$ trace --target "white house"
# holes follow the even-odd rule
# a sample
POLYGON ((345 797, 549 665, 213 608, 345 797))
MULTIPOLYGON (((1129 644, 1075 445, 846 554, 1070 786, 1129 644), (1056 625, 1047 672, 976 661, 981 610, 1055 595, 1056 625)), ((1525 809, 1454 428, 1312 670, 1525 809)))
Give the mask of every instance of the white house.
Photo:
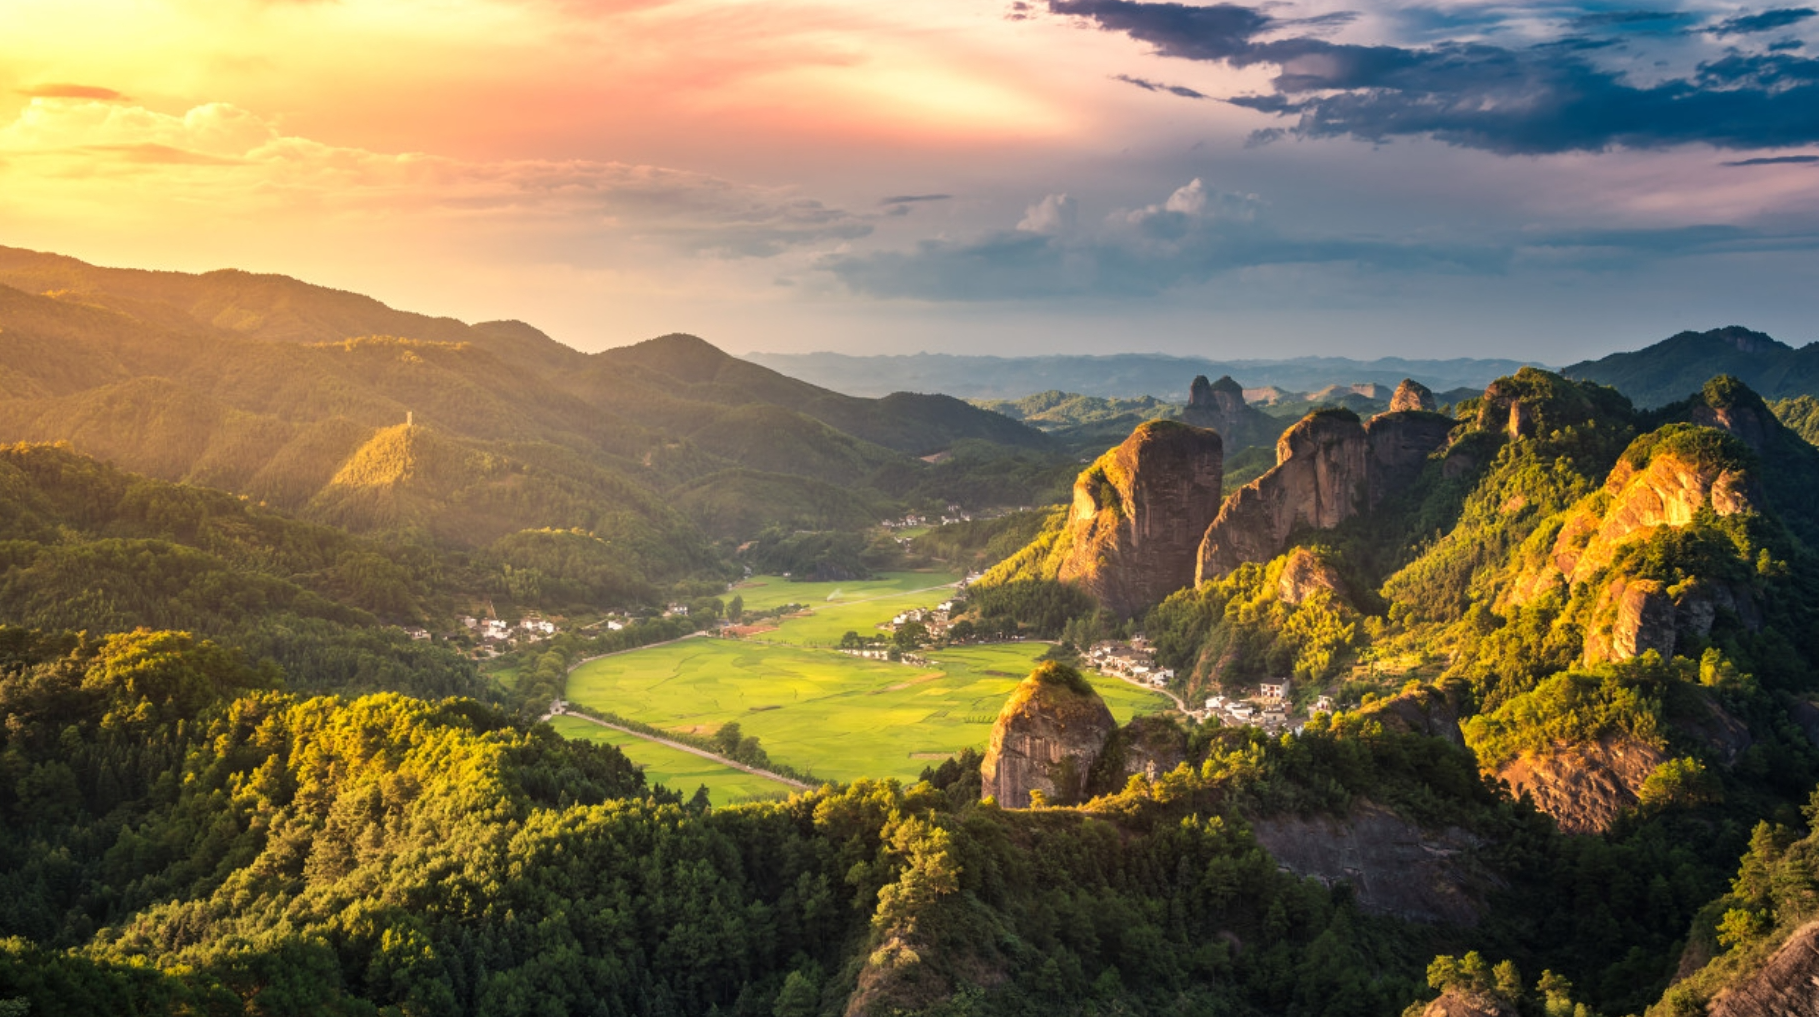
POLYGON ((1238 703, 1231 706, 1228 712, 1233 716, 1239 719, 1249 719, 1255 712, 1254 708, 1247 704, 1242 703, 1238 703))
POLYGON ((608 620, 605 625, 609 631, 619 631, 625 629, 625 623, 617 620, 608 620))
POLYGON ((1289 679, 1285 678, 1262 683, 1260 687, 1260 696, 1265 699, 1281 700, 1287 698, 1290 692, 1291 684, 1289 679))
POLYGON ((1226 698, 1222 695, 1216 695, 1206 699, 1206 709, 1210 711, 1221 709, 1226 703, 1226 698))

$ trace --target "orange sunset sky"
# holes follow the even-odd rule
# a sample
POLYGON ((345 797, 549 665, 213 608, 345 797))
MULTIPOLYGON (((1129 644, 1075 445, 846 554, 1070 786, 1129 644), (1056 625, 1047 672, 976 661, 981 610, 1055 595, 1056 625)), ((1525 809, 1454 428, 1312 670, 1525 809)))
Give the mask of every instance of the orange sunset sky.
MULTIPOLYGON (((1752 7, 1677 5, 1679 34, 1627 35, 1583 67, 1545 63, 1544 44, 1597 31, 1597 6, 1303 4, 1212 8, 1115 0, 890 3, 781 0, 7 0, 0 4, 0 242, 138 268, 275 270, 435 314, 529 320, 572 345, 593 349, 686 329, 734 350, 1037 352, 1142 348, 1246 357, 1306 353, 1503 354, 1546 333, 1534 356, 1563 360, 1733 320, 1806 342, 1819 177, 1798 124, 1741 138, 1649 120, 1592 129, 1586 114, 1406 126, 1420 88, 1445 97, 1475 85, 1338 76, 1357 54, 1508 53, 1489 102, 1541 110, 1566 88, 1655 96, 1677 81, 1717 93, 1707 68, 1726 56, 1804 59, 1805 18, 1741 23, 1752 7), (1351 94, 1358 102, 1333 114, 1307 97, 1351 94), (1397 120, 1381 109, 1386 96, 1413 96, 1397 120)), ((1798 75, 1761 65, 1724 89, 1776 110, 1798 75)))

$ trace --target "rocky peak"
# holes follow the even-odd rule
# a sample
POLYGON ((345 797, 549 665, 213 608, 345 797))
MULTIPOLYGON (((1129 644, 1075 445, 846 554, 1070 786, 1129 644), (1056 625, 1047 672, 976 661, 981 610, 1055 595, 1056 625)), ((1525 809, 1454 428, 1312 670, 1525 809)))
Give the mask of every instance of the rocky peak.
POLYGON ((1661 526, 1685 527, 1707 506, 1720 517, 1754 511, 1762 501, 1738 443, 1707 428, 1685 425, 1671 425, 1637 440, 1610 473, 1601 496, 1588 499, 1565 524, 1555 544, 1552 561, 1569 584, 1582 581, 1609 564, 1618 546, 1644 538, 1661 526))
POLYGON ((1537 808, 1552 815, 1563 832, 1585 834, 1604 832, 1621 812, 1638 804, 1638 793, 1644 781, 1668 758, 1658 747, 1628 736, 1612 735, 1590 743, 1557 743, 1546 753, 1525 752, 1493 770, 1495 777, 1508 783, 1514 796, 1529 795, 1537 808))
POLYGON ((1292 532, 1300 528, 1329 529, 1379 503, 1387 495, 1413 481, 1432 452, 1446 444, 1453 423, 1445 417, 1417 411, 1379 415, 1368 426, 1346 410, 1320 410, 1308 415, 1284 432, 1277 444, 1277 467, 1228 497, 1200 543, 1196 582, 1226 575, 1245 562, 1267 562, 1282 553, 1292 532))
POLYGON ((1279 599, 1298 606, 1320 589, 1343 596, 1343 581, 1336 571, 1307 548, 1295 548, 1287 557, 1278 581, 1279 599))
POLYGON ((981 771, 983 796, 995 798, 1002 808, 1028 808, 1032 791, 1040 791, 1050 804, 1064 805, 1080 803, 1085 794, 1089 775, 1117 725, 1107 706, 1077 670, 1057 662, 1042 662, 1013 692, 996 719, 981 771))
POLYGON ((1782 429, 1782 425, 1759 395, 1733 376, 1723 375, 1709 380, 1699 395, 1694 397, 1686 418, 1690 423, 1722 430, 1739 439, 1753 451, 1762 452, 1769 443, 1771 436, 1782 429))
POLYGON ((1200 543, 1196 582, 1226 575, 1243 563, 1268 561, 1281 553, 1290 534, 1298 528, 1328 529, 1359 513, 1368 494, 1366 431, 1354 413, 1330 410, 1313 412, 1287 430, 1277 442, 1277 467, 1228 497, 1200 543))
POLYGON ((1432 391, 1426 386, 1411 379, 1404 379, 1398 386, 1390 401, 1389 412, 1420 411, 1432 412, 1437 408, 1432 391))
POLYGON ((1182 420, 1191 425, 1219 431, 1229 450, 1265 444, 1274 440, 1281 432, 1280 421, 1247 404, 1242 386, 1228 375, 1210 383, 1204 375, 1196 377, 1190 387, 1189 400, 1182 414, 1182 420))
POLYGON ((1077 478, 1067 524, 1070 546, 1057 578, 1083 586, 1109 609, 1130 616, 1194 581, 1195 553, 1202 535, 1219 510, 1222 491, 1223 442, 1217 432, 1172 421, 1152 421, 1138 427, 1121 445, 1105 454, 1077 478))

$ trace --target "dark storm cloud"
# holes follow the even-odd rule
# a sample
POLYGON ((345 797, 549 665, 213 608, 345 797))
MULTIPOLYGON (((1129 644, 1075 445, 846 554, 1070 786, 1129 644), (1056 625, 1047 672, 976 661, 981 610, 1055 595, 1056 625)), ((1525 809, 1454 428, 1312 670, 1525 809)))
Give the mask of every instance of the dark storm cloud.
POLYGON ((1819 155, 1790 155, 1786 156, 1761 157, 1725 162, 1721 164, 1728 167, 1744 167, 1791 164, 1806 164, 1819 163, 1819 155))
POLYGON ((1194 99, 1206 99, 1210 97, 1194 89, 1184 86, 1166 84, 1128 75, 1121 74, 1114 76, 1114 80, 1121 81, 1151 92, 1161 92, 1194 99))
POLYGON ((1732 17, 1709 29, 1713 35, 1724 36, 1767 32, 1790 26, 1819 15, 1819 11, 1812 8, 1787 8, 1767 11, 1760 14, 1732 17))
POLYGON ((1586 30, 1609 28, 1670 26, 1690 19, 1689 15, 1680 12, 1653 10, 1626 10, 1595 12, 1574 17, 1569 23, 1574 29, 1586 30))
MULTIPOLYGON (((1344 44, 1290 31, 1294 26, 1259 9, 1231 4, 1204 6, 1134 0, 1049 0, 1049 10, 1149 43, 1160 55, 1246 67, 1267 63, 1280 69, 1269 93, 1228 99, 1233 104, 1295 119, 1288 132, 1301 137, 1351 137, 1378 143, 1405 136, 1428 136, 1451 144, 1509 154, 1597 151, 1613 147, 1656 148, 1692 143, 1744 149, 1819 142, 1819 61, 1789 53, 1731 53, 1687 75, 1645 85, 1632 84, 1622 71, 1600 66, 1595 58, 1617 40, 1573 37, 1522 47, 1445 40, 1423 47, 1344 44)), ((1800 20, 1804 7, 1730 19, 1726 32, 1761 31, 1800 20)))

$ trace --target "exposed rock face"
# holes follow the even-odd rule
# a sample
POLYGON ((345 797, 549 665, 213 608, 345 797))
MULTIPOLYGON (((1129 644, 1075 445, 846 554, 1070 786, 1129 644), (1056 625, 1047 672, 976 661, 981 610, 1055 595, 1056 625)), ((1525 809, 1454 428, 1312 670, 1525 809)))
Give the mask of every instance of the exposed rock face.
POLYGON ((1426 466, 1429 456, 1446 444, 1457 421, 1433 412, 1411 410, 1377 415, 1366 426, 1369 448, 1370 505, 1374 508, 1387 498, 1415 482, 1426 466))
POLYGON ((1282 553, 1291 534, 1298 529, 1329 529, 1365 510, 1417 476, 1431 453, 1446 443, 1453 421, 1420 411, 1379 415, 1367 427, 1348 411, 1316 411, 1290 427, 1277 442, 1277 467, 1228 497, 1200 543, 1196 583, 1226 575, 1244 563, 1268 561, 1282 553))
POLYGON ((1609 564, 1617 548, 1628 542, 1645 538, 1658 526, 1687 526, 1701 509, 1710 506, 1720 517, 1754 510, 1760 500, 1747 473, 1689 462, 1677 455, 1660 454, 1639 470, 1625 458, 1614 468, 1604 487, 1609 505, 1601 515, 1588 507, 1580 510, 1565 525, 1554 547, 1553 562, 1569 583, 1578 583, 1609 564))
POLYGON ((1552 815, 1562 830, 1569 833, 1598 833, 1606 830, 1620 812, 1637 804, 1640 785, 1667 757, 1660 749, 1627 737, 1611 736, 1586 744, 1557 743, 1545 756, 1528 752, 1496 769, 1495 776, 1507 781, 1516 796, 1528 792, 1539 809, 1552 815))
POLYGON ((1106 704, 1076 670, 1054 662, 1043 662, 1019 685, 998 714, 981 771, 983 796, 994 797, 1001 807, 1028 808, 1032 791, 1040 791, 1051 804, 1075 804, 1083 799, 1089 776, 1109 737, 1117 726, 1106 704))
POLYGON ((1267 444, 1275 440, 1283 429, 1277 419, 1247 404, 1242 386, 1226 375, 1215 382, 1209 382, 1205 376, 1197 376, 1190 387, 1189 400, 1181 418, 1190 425, 1216 430, 1223 438, 1228 449, 1235 449, 1267 444))
POLYGON ((1424 385, 1411 379, 1404 379, 1395 390, 1390 402, 1389 411, 1393 413, 1407 411, 1435 411, 1436 405, 1432 391, 1424 385))
POLYGON ((1819 1012, 1819 922, 1810 922, 1795 931, 1787 941, 1753 977, 1732 986, 1711 1001, 1707 1010, 1709 1017, 1808 1017, 1819 1012))
POLYGON ((1417 690, 1404 692, 1375 702, 1361 711, 1384 725, 1387 730, 1426 735, 1441 738, 1461 748, 1466 747, 1460 725, 1461 704, 1457 687, 1438 688, 1433 686, 1422 686, 1417 690))
POLYGON ((1291 604, 1299 605, 1318 590, 1326 590, 1343 597, 1343 581, 1335 570, 1306 548, 1297 548, 1288 555, 1278 582, 1279 599, 1291 604))
POLYGON ((1422 1012, 1422 1017, 1516 1017, 1516 1009, 1497 999, 1450 989, 1429 1004, 1422 1012))
POLYGON ((1137 428, 1122 444, 1104 455, 1077 479, 1067 524, 1071 546, 1057 578, 1083 586, 1111 611, 1130 616, 1194 581, 1195 553, 1202 535, 1219 510, 1222 491, 1223 445, 1218 433, 1172 421, 1151 421, 1137 428))
POLYGON ((1244 563, 1267 561, 1280 554, 1292 532, 1298 528, 1328 529, 1359 513, 1368 491, 1366 433, 1355 415, 1345 412, 1317 412, 1302 419, 1279 437, 1276 468, 1228 497, 1200 543, 1196 582, 1225 575, 1244 563))
POLYGON ((1480 885, 1466 866, 1465 855, 1477 842, 1463 830, 1451 829, 1434 833, 1426 832, 1386 809, 1364 801, 1344 820, 1321 817, 1279 816, 1253 821, 1252 828, 1257 840, 1282 866, 1299 875, 1317 878, 1329 885, 1342 880, 1352 884, 1359 904, 1366 911, 1414 921, 1468 926, 1476 924, 1481 915, 1480 885))
POLYGON ((1587 634, 1583 653, 1588 663, 1631 659, 1651 650, 1660 654, 1664 659, 1672 657, 1677 638, 1675 606, 1661 582, 1646 580, 1628 580, 1619 578, 1604 590, 1593 617, 1610 617, 1608 628, 1600 626, 1587 634))
POLYGON ((1172 714, 1155 714, 1138 717, 1109 735, 1089 779, 1088 796, 1118 792, 1124 787, 1129 777, 1139 774, 1154 779, 1176 768, 1188 758, 1188 734, 1172 714))

